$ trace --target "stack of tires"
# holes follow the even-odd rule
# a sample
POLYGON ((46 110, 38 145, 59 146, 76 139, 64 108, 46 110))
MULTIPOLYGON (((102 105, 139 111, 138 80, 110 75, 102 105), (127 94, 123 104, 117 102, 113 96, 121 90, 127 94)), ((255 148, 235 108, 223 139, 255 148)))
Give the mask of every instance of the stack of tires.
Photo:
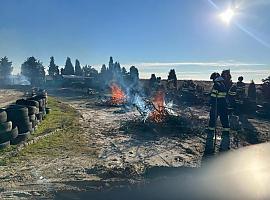
POLYGON ((37 116, 36 116, 39 112, 39 104, 38 102, 33 100, 28 100, 20 99, 16 101, 16 102, 17 105, 21 105, 25 107, 27 107, 28 111, 29 120, 32 124, 32 128, 35 129, 37 127, 38 123, 37 116))
POLYGON ((45 100, 42 96, 39 95, 32 97, 27 100, 30 100, 38 102, 38 113, 36 115, 38 121, 40 122, 45 118, 46 112, 46 98, 45 100))
POLYGON ((14 127, 12 122, 10 121, 8 121, 7 115, 7 111, 6 113, 5 109, 0 109, 0 149, 2 149, 9 146, 15 139, 18 135, 18 130, 16 126, 14 127))
POLYGON ((44 90, 38 90, 35 96, 34 96, 28 99, 30 100, 34 100, 39 102, 39 115, 38 113, 37 117, 40 121, 44 119, 46 115, 47 114, 51 111, 49 110, 51 109, 47 108, 47 92, 44 90))
POLYGON ((33 132, 32 124, 29 119, 29 117, 28 108, 20 105, 15 104, 11 104, 13 105, 10 105, 6 108, 7 118, 8 121, 12 121, 13 128, 17 127, 18 129, 18 135, 15 139, 11 141, 11 144, 17 144, 25 140, 29 137, 30 133, 33 132))

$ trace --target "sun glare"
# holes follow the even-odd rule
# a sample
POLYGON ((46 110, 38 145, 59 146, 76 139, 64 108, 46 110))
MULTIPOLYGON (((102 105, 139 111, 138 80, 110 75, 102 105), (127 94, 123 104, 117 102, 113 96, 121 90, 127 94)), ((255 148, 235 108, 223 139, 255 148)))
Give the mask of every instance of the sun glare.
POLYGON ((223 12, 219 15, 221 20, 225 23, 228 24, 230 24, 231 21, 234 16, 235 13, 233 9, 229 8, 227 10, 223 12))

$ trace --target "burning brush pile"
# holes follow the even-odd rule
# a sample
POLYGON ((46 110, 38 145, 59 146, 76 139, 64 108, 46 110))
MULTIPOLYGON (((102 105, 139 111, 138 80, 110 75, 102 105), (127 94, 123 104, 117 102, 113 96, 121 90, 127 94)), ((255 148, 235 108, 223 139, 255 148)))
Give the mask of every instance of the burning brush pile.
POLYGON ((140 117, 123 123, 122 125, 122 129, 128 132, 136 134, 141 132, 144 136, 146 132, 151 133, 164 135, 165 134, 172 135, 170 134, 183 135, 193 135, 199 134, 203 131, 205 126, 205 122, 198 117, 200 116, 195 116, 190 109, 186 108, 182 108, 175 105, 171 102, 166 103, 165 92, 161 90, 155 93, 151 99, 145 99, 138 95, 134 97, 133 101, 133 105, 136 107, 140 114, 140 117))
POLYGON ((127 97, 125 93, 116 83, 112 83, 110 87, 111 91, 111 96, 106 98, 101 99, 99 102, 96 102, 96 105, 101 106, 114 107, 118 107, 125 106, 127 103, 127 97))
POLYGON ((184 108, 178 107, 171 102, 166 102, 165 91, 161 90, 156 91, 152 97, 147 98, 137 92, 132 92, 129 90, 124 90, 116 84, 114 83, 110 85, 111 92, 111 96, 102 100, 96 104, 100 106, 115 107, 121 107, 125 110, 130 110, 132 107, 137 109, 140 115, 129 121, 123 123, 128 123, 124 126, 129 129, 143 129, 146 127, 164 132, 164 130, 175 133, 175 130, 185 132, 191 132, 199 127, 202 128, 202 124, 198 117, 196 117, 189 111, 184 108))

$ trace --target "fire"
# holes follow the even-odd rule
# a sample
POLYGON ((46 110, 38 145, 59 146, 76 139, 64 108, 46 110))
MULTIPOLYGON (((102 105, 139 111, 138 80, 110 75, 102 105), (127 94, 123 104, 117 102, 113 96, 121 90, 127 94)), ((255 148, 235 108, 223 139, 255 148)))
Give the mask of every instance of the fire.
POLYGON ((167 112, 165 108, 165 93, 162 91, 158 91, 155 95, 152 101, 153 105, 155 109, 150 113, 149 118, 153 121, 158 123, 164 121, 167 115, 167 112))
POLYGON ((125 93, 121 90, 121 88, 114 83, 111 85, 112 99, 112 103, 115 104, 122 104, 126 101, 126 97, 125 93))

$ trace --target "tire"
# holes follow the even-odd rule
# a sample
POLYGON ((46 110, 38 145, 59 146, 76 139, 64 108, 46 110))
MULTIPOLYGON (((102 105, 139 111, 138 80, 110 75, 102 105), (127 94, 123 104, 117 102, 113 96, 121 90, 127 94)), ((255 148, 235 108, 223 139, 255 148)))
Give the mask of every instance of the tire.
POLYGON ((12 130, 12 122, 10 121, 2 123, 0 125, 0 134, 4 132, 8 132, 12 130))
POLYGON ((21 105, 30 106, 39 107, 39 103, 37 101, 33 100, 28 100, 30 99, 24 100, 25 99, 20 99, 16 101, 16 104, 21 105))
POLYGON ((11 137, 10 132, 2 132, 0 135, 0 143, 4 143, 8 141, 10 141, 11 137))
POLYGON ((33 127, 32 129, 32 124, 33 123, 30 122, 26 123, 18 125, 19 134, 22 133, 29 132, 27 131, 32 131, 33 127))
POLYGON ((10 146, 10 141, 5 142, 0 144, 0 149, 4 149, 10 146))
POLYGON ((29 117, 28 116, 28 109, 26 107, 19 105, 10 105, 10 106, 6 108, 7 116, 8 121, 19 121, 23 118, 29 117))
POLYGON ((36 115, 34 114, 30 115, 29 114, 29 118, 30 122, 32 122, 36 120, 36 115))
POLYGON ((28 110, 28 114, 30 115, 34 115, 34 114, 38 113, 38 111, 37 107, 33 106, 27 106, 28 110))
POLYGON ((33 122, 32 120, 32 128, 35 129, 37 127, 38 123, 37 119, 36 121, 35 119, 33 122))
POLYGON ((9 132, 10 136, 10 140, 11 140, 15 139, 18 135, 18 128, 16 127, 14 128, 9 132))
POLYGON ((18 135, 18 130, 16 126, 15 128, 10 131, 1 133, 0 136, 0 143, 2 143, 15 139, 18 135))
POLYGON ((43 117, 43 113, 41 112, 40 112, 35 116, 37 116, 37 120, 42 121, 43 117))
POLYGON ((46 108, 46 114, 50 114, 51 112, 51 108, 46 108))
POLYGON ((19 134, 18 135, 15 139, 11 140, 11 142, 9 142, 13 145, 14 145, 18 144, 28 139, 30 135, 30 132, 28 132, 19 134))
POLYGON ((4 109, 0 109, 0 123, 3 123, 7 121, 7 114, 5 110, 4 109))

